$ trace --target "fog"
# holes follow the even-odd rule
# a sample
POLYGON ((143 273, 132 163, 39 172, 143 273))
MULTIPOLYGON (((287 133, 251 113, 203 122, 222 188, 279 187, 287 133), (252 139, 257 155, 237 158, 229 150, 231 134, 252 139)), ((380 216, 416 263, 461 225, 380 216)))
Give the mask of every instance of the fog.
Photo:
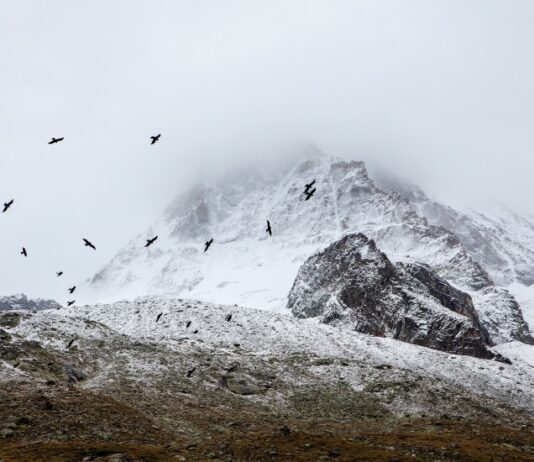
POLYGON ((14 206, 0 217, 0 295, 21 292, 34 296, 64 297, 65 284, 80 284, 100 268, 117 250, 157 217, 170 200, 203 172, 246 159, 280 155, 296 144, 310 141, 328 154, 364 161, 421 185, 431 196, 446 202, 475 202, 485 197, 495 198, 519 210, 534 214, 532 195, 534 96, 532 48, 534 41, 534 3, 527 1, 458 0, 454 1, 217 1, 32 1, 4 2, 0 23, 0 172, 0 203, 15 198, 14 206), (82 247, 82 236, 93 240, 97 253, 82 247), (148 136, 162 132, 161 142, 151 147, 148 136), (49 147, 50 137, 65 136, 64 142, 49 147), (27 260, 18 254, 23 245, 29 250, 27 260), (66 272, 64 281, 54 277, 58 270, 66 272))

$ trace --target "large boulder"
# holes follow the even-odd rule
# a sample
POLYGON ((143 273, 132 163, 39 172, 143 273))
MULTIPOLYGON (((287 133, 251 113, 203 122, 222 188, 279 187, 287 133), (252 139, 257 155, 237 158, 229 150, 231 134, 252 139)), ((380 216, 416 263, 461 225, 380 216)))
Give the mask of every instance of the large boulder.
POLYGON ((492 359, 501 359, 490 350, 491 342, 485 329, 481 327, 470 296, 456 289, 434 273, 429 267, 421 265, 395 265, 376 246, 375 242, 362 233, 348 235, 308 259, 300 268, 289 295, 288 306, 295 316, 303 318, 316 317, 325 323, 351 325, 359 332, 388 337, 444 351, 492 359))

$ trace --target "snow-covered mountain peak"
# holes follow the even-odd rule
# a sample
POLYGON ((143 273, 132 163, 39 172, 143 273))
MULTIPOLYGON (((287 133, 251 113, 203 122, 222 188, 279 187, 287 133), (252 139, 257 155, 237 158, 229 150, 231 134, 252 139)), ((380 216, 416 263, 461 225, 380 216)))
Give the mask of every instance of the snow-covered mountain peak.
POLYGON ((470 293, 481 308, 481 320, 493 319, 500 306, 511 307, 509 327, 499 340, 517 337, 519 318, 508 293, 493 283, 503 284, 521 276, 523 283, 530 267, 534 268, 534 253, 525 251, 520 256, 517 249, 534 241, 534 228, 514 219, 514 229, 520 229, 518 236, 497 223, 476 215, 468 215, 432 201, 418 188, 395 183, 375 182, 369 175, 364 162, 333 158, 313 150, 298 157, 248 168, 196 186, 176 198, 152 227, 125 246, 91 281, 99 300, 150 294, 177 295, 217 302, 285 311, 287 296, 300 266, 307 258, 347 234, 360 232, 374 240, 393 262, 418 262, 428 265, 441 277, 460 289, 470 293), (159 234, 158 243, 146 250, 143 239, 159 234), (305 185, 313 182, 316 193, 306 201, 305 185), (204 242, 213 238, 215 243, 204 253, 204 242), (272 224, 272 238, 266 232, 267 219, 272 224), (508 266, 499 271, 500 261, 510 262, 508 266))

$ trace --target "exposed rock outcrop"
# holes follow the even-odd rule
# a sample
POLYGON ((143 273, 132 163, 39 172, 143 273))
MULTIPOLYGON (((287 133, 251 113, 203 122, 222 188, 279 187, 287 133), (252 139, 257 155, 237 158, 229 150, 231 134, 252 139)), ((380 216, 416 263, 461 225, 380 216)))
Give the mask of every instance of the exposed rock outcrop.
POLYGON ((471 355, 483 358, 499 358, 488 348, 491 342, 486 330, 481 326, 470 296, 454 288, 424 265, 395 265, 376 246, 375 242, 362 234, 352 234, 344 237, 308 259, 299 270, 289 296, 288 306, 296 317, 319 317, 323 322, 333 324, 339 323, 350 324, 358 331, 378 336, 385 336, 416 344, 454 353, 471 355))

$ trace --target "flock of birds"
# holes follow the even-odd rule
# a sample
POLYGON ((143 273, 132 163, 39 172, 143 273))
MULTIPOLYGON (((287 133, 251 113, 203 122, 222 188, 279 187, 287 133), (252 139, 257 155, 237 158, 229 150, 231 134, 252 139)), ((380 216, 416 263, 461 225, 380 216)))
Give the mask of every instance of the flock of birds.
MULTIPOLYGON (((316 181, 315 179, 306 185, 303 193, 305 197, 304 201, 308 201, 316 193, 316 187, 313 187, 316 181)), ((81 238, 85 247, 88 247, 96 251, 96 246, 89 240, 85 238, 81 238)), ((6 212, 13 206, 14 198, 9 201, 4 203, 3 206, 2 213, 6 212)), ((147 248, 154 244, 158 238, 157 234, 155 237, 147 239, 144 247, 147 248)), ((51 145, 56 144, 64 140, 64 137, 57 138, 52 137, 48 144, 51 145)), ((206 252, 214 242, 214 237, 204 243, 204 252, 206 252)), ((160 140, 161 134, 150 136, 151 141, 150 144, 153 145, 160 140)), ((272 229, 270 221, 268 219, 266 231, 272 237, 272 229)), ((22 247, 21 255, 28 258, 28 253, 25 247, 22 247)), ((73 294, 76 289, 76 284, 68 289, 69 294, 73 294)), ((65 304, 69 307, 75 304, 76 300, 70 300, 65 304)), ((63 271, 56 272, 56 276, 60 277, 64 274, 63 271)), ((160 320, 161 314, 157 317, 156 322, 160 320)))

